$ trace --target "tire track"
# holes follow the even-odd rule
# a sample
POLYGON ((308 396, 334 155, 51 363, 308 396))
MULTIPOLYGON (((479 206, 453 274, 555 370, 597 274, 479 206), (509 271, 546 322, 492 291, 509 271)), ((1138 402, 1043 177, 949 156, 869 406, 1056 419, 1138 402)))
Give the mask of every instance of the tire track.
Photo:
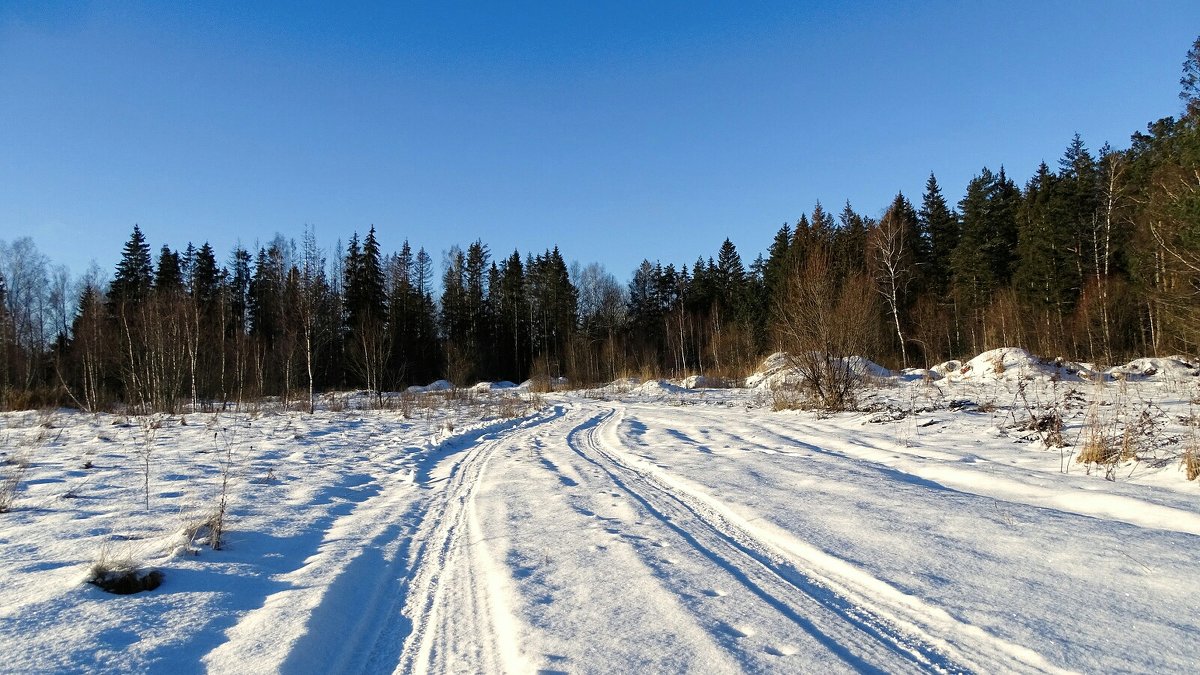
POLYGON ((402 613, 412 625, 395 668, 396 673, 461 672, 512 672, 520 669, 520 658, 515 647, 515 636, 497 634, 510 628, 513 621, 494 590, 493 572, 480 538, 474 498, 488 464, 498 448, 562 416, 563 409, 555 408, 504 432, 482 437, 453 470, 444 489, 423 516, 422 526, 414 538, 417 543, 409 555, 412 573, 404 591, 407 600, 402 613))
POLYGON ((461 670, 512 671, 511 654, 495 627, 505 628, 503 608, 497 606, 491 594, 484 550, 465 551, 470 529, 477 528, 472 511, 474 490, 496 447, 562 415, 559 409, 521 419, 498 422, 445 439, 414 463, 398 462, 370 482, 378 487, 375 494, 325 526, 323 542, 301 567, 280 577, 288 586, 269 597, 263 606, 247 614, 227 634, 231 640, 204 657, 208 667, 217 671, 303 673, 356 672, 419 672, 461 670), (464 636, 474 636, 470 653, 461 654, 464 636), (299 636, 279 640, 275 628, 283 626, 286 634, 299 636), (435 469, 449 474, 444 479, 433 476, 435 469))
POLYGON ((568 441, 571 448, 584 459, 606 472, 614 483, 713 562, 733 573, 747 590, 761 598, 843 660, 851 668, 866 672, 880 669, 889 671, 988 672, 1018 668, 1032 672, 1055 670, 1037 655, 1012 644, 1000 649, 976 627, 964 626, 965 631, 980 639, 980 648, 967 655, 950 643, 929 634, 920 626, 945 622, 913 622, 898 618, 907 612, 893 612, 848 592, 844 586, 808 570, 803 559, 796 559, 740 521, 737 516, 715 506, 712 499, 688 493, 651 466, 640 468, 613 446, 620 445, 615 432, 623 413, 608 408, 571 432, 568 441))

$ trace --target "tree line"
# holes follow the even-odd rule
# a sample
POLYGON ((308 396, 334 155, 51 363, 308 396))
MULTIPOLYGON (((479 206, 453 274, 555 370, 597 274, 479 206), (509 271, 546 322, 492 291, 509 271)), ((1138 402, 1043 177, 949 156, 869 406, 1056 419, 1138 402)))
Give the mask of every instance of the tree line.
POLYGON ((317 391, 344 388, 385 391, 444 377, 454 382, 566 378, 581 385, 630 376, 739 376, 775 349, 836 345, 895 367, 923 366, 1001 346, 1023 346, 1037 353, 1108 364, 1136 355, 1196 352, 1200 341, 1200 38, 1188 52, 1181 79, 1182 114, 1151 122, 1123 151, 1104 145, 1093 153, 1076 134, 1053 167, 1044 163, 1021 185, 1004 171, 984 167, 967 183, 963 199, 951 204, 932 172, 918 201, 898 193, 877 218, 856 211, 848 202, 835 214, 818 202, 809 213, 779 228, 769 249, 748 264, 727 238, 710 257, 678 265, 645 259, 623 284, 600 264, 568 265, 558 249, 495 256, 481 240, 445 253, 438 279, 431 255, 403 240, 398 252, 383 254, 375 228, 326 254, 309 227, 298 242, 279 235, 255 251, 237 246, 223 262, 208 243, 151 251, 140 228, 135 225, 110 282, 95 268, 77 281, 39 252, 28 237, 0 243, 0 401, 8 408, 64 402, 95 411, 118 401, 142 410, 176 410, 182 405, 217 406, 269 396, 310 403, 317 391))

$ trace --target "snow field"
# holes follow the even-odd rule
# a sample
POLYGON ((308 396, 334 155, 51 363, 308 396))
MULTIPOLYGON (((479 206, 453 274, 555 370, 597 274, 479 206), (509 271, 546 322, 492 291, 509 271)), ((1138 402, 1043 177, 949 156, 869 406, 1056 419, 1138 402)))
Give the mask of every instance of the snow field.
POLYGON ((163 416, 144 420, 61 412, 0 414, 1 461, 21 453, 31 462, 11 513, 0 514, 0 655, 9 671, 334 672, 1188 672, 1200 654, 1200 623, 1190 591, 1200 567, 1200 492, 1181 475, 1178 457, 1195 425, 1195 380, 1183 361, 1130 364, 1122 381, 1075 383, 1008 352, 999 358, 1010 377, 972 376, 959 365, 944 378, 881 375, 863 402, 872 412, 822 415, 771 412, 769 391, 696 388, 657 381, 545 396, 545 406, 515 420, 494 416, 503 387, 475 386, 469 399, 429 391, 444 403, 384 411, 163 416), (1078 442, 1098 414, 1145 431, 1136 452, 1106 473, 1073 461, 1078 442), (162 588, 133 596, 112 596, 81 582, 100 551, 138 559, 166 573, 162 588), (231 447, 234 464, 226 547, 218 552, 185 541, 183 529, 210 509, 220 484, 222 453, 231 447), (1069 447, 1047 447, 1025 418, 1058 409, 1069 447), (145 510, 140 456, 150 446, 150 510, 145 510))

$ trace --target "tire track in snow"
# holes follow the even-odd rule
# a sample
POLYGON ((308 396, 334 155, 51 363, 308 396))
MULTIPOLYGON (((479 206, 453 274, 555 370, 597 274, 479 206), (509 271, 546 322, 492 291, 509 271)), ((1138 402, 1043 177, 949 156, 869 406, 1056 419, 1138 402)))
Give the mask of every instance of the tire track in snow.
MULTIPOLYGON (((719 504, 715 499, 684 488, 651 462, 635 459, 617 449, 621 444, 615 432, 623 413, 609 408, 574 430, 568 440, 573 451, 603 470, 622 489, 711 560, 734 574, 745 587, 810 634, 853 668, 866 672, 878 669, 953 672, 1012 670, 1039 672, 1058 670, 1027 649, 992 638, 976 627, 957 624, 953 618, 936 608, 912 606, 920 603, 872 578, 863 590, 882 594, 892 605, 883 607, 883 598, 866 599, 828 577, 812 572, 805 555, 812 547, 792 546, 764 533, 719 504), (958 638, 968 638, 973 648, 965 649, 930 634, 925 628, 949 626, 958 638)), ((859 582, 866 574, 859 571, 859 582)))
MULTIPOLYGON (((301 673, 414 671, 414 661, 425 664, 421 672, 431 671, 427 636, 437 631, 437 620, 456 619, 456 611, 446 611, 439 588, 445 576, 469 589, 469 597, 453 597, 478 624, 471 627, 483 640, 505 646, 496 636, 492 625, 503 626, 503 613, 491 603, 487 586, 474 583, 470 566, 481 564, 479 551, 464 559, 459 551, 465 528, 475 527, 469 513, 474 487, 498 441, 556 418, 559 413, 542 413, 529 418, 505 421, 470 430, 442 441, 414 464, 402 461, 375 478, 380 488, 370 497, 328 525, 319 549, 297 569, 279 578, 290 586, 268 597, 262 607, 247 614, 226 633, 230 640, 203 658, 208 669, 223 672, 268 672, 301 673), (448 479, 433 478, 434 468, 449 469, 448 479)), ((490 644, 481 657, 507 654, 490 644)), ((481 660, 493 672, 508 664, 481 660)), ((389 442, 386 434, 375 440, 382 445, 389 442)))
POLYGON ((475 510, 475 495, 487 466, 498 447, 563 415, 563 409, 557 408, 523 422, 511 430, 481 439, 452 471, 445 488, 425 514, 415 538, 418 543, 409 555, 413 572, 407 585, 404 615, 411 624, 411 631, 404 643, 395 668, 396 673, 461 672, 513 672, 521 670, 522 663, 513 632, 514 620, 495 590, 498 573, 488 557, 475 510))

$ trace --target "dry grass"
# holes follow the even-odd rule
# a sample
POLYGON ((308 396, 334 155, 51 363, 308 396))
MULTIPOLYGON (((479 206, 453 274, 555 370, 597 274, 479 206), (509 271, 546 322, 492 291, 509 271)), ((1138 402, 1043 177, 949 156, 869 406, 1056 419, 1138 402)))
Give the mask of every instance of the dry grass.
POLYGON ((790 387, 777 387, 770 391, 772 410, 777 412, 788 410, 801 410, 813 408, 810 398, 803 391, 798 388, 790 387))
POLYGON ((128 556, 117 557, 112 554, 107 547, 102 549, 96 561, 91 565, 86 581, 110 593, 128 595, 157 588, 162 583, 163 575, 159 570, 144 570, 139 562, 128 556))
POLYGON ((1182 463, 1187 480, 1191 481, 1200 476, 1200 453, 1194 443, 1183 452, 1182 463))
POLYGON ((1200 419, 1194 411, 1188 418, 1189 436, 1182 455, 1182 464, 1187 480, 1191 481, 1200 476, 1200 419))
POLYGON ((1076 458, 1076 462, 1091 466, 1112 465, 1119 461, 1124 451, 1123 445, 1124 433, 1117 433, 1114 416, 1105 414, 1101 406, 1101 385, 1098 384, 1085 418, 1078 452, 1076 458))
POLYGON ((0 472, 0 513, 11 511, 22 481, 29 465, 26 455, 22 452, 7 458, 0 472))

